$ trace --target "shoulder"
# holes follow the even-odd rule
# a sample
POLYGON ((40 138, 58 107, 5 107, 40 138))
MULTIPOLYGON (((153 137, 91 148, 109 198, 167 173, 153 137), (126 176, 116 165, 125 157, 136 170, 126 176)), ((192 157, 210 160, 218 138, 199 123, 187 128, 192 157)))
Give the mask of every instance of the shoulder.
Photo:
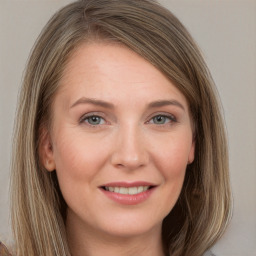
POLYGON ((8 251, 6 247, 3 243, 2 244, 0 240, 0 256, 11 256, 11 255, 8 251))

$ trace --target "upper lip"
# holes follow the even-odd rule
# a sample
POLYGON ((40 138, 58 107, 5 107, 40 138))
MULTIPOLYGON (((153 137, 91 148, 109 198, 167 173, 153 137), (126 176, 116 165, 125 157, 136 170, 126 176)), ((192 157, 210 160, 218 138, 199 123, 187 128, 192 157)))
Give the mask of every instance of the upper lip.
POLYGON ((131 187, 148 186, 156 186, 156 185, 150 182, 145 181, 141 181, 129 182, 122 181, 118 182, 112 182, 101 185, 100 187, 131 187))

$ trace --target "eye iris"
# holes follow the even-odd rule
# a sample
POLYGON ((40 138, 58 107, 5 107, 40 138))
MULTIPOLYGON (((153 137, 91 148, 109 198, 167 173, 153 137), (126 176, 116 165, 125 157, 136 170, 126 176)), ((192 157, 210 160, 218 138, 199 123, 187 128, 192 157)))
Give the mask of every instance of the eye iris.
POLYGON ((160 116, 157 116, 153 118, 154 122, 154 123, 159 124, 164 124, 166 120, 166 117, 162 116, 158 115, 160 116))
POLYGON ((92 116, 88 118, 88 123, 93 124, 91 125, 95 125, 100 124, 101 120, 101 118, 97 116, 92 116))

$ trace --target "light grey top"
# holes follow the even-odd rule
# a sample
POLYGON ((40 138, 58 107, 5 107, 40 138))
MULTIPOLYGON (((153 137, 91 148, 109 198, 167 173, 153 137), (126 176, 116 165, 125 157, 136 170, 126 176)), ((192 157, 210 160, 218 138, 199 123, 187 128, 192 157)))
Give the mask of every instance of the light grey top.
POLYGON ((203 256, 217 256, 215 255, 210 251, 206 251, 208 252, 205 252, 203 256))

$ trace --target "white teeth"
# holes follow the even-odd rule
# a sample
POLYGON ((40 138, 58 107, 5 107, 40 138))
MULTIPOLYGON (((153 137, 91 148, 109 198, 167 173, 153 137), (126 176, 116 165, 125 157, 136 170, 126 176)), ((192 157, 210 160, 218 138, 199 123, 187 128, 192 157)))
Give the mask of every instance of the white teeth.
POLYGON ((138 193, 138 191, 137 187, 131 187, 127 190, 130 190, 128 191, 130 195, 134 195, 138 193))
POLYGON ((139 187, 138 188, 138 193, 139 193, 143 192, 144 188, 145 187, 141 186, 139 187))
POLYGON ((145 191, 149 189, 149 186, 141 186, 137 187, 106 187, 104 188, 108 191, 117 193, 122 194, 126 194, 133 195, 138 194, 145 191))
POLYGON ((114 188, 113 187, 109 187, 109 191, 114 192, 114 188))
POLYGON ((124 187, 120 187, 119 192, 121 194, 128 194, 128 189, 124 187))

